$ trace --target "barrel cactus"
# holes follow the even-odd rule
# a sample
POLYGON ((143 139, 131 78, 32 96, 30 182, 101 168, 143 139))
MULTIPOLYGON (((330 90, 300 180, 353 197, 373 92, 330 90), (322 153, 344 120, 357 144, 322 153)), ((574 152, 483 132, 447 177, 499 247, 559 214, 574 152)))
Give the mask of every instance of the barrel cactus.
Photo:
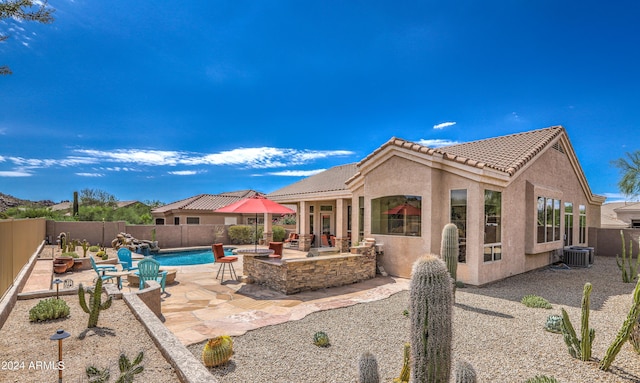
POLYGON ((450 223, 445 225, 442 232, 441 247, 441 257, 445 262, 454 284, 454 294, 455 292, 455 282, 457 278, 457 269, 459 250, 458 229, 455 224, 450 223))
POLYGON ((215 367, 227 363, 233 354, 233 341, 231 337, 227 335, 221 335, 208 340, 203 349, 202 354, 202 358, 203 362, 206 367, 215 367))
POLYGON ((450 378, 452 341, 452 313, 453 295, 451 279, 445 264, 442 260, 433 255, 426 255, 414 263, 411 278, 410 289, 411 345, 411 372, 416 383, 448 383, 450 378))
POLYGON ((323 331, 319 331, 314 334, 313 338, 313 342, 316 346, 323 347, 328 347, 330 344, 328 335, 323 331))
POLYGON ((369 352, 365 352, 360 356, 359 361, 359 376, 358 383, 379 383, 380 381, 377 361, 374 355, 369 352))

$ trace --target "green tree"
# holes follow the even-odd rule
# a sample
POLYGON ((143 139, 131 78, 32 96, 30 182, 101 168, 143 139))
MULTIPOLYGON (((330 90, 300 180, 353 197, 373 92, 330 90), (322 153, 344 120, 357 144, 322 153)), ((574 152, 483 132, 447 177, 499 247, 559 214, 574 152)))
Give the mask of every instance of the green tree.
POLYGON ((627 196, 637 196, 640 192, 640 151, 636 151, 632 153, 626 153, 626 158, 622 158, 612 161, 612 164, 620 170, 622 177, 618 184, 620 191, 627 196))
MULTIPOLYGON (((28 21, 34 21, 45 24, 52 23, 54 19, 52 15, 55 11, 54 9, 48 7, 47 1, 21 0, 0 0, 0 20, 11 18, 28 21)), ((12 73, 11 69, 7 66, 0 66, 0 75, 8 75, 12 73)), ((7 40, 9 37, 8 35, 0 34, 0 42, 7 40)))
POLYGON ((80 201, 83 205, 94 206, 104 206, 117 207, 117 200, 114 196, 107 192, 102 190, 96 189, 84 189, 80 191, 80 201))

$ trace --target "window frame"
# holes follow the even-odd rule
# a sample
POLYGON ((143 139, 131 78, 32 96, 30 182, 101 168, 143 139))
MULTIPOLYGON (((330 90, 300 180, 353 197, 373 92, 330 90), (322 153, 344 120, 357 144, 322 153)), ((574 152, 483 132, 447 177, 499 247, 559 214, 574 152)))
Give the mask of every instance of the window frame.
POLYGON ((371 213, 370 217, 372 234, 406 237, 422 237, 422 196, 412 195, 389 195, 376 198, 370 200, 371 208, 371 213), (393 213, 389 213, 393 209, 407 204, 405 211, 412 209, 419 209, 418 214, 415 214, 415 210, 411 214, 393 213))
POLYGON ((483 262, 486 263, 494 262, 502 260, 502 245, 501 241, 502 233, 502 225, 501 221, 502 215, 502 192, 500 191, 485 189, 484 192, 484 222, 483 257, 483 262), (487 236, 488 228, 495 227, 495 232, 494 234, 496 241, 488 242, 487 236), (492 216, 486 213, 491 213, 490 208, 493 206, 495 209, 494 219, 488 217, 492 216), (488 205, 488 201, 493 199, 497 199, 498 204, 497 205, 488 205), (494 193, 497 193, 497 198, 490 196, 494 193), (493 220, 496 222, 488 222, 493 220))

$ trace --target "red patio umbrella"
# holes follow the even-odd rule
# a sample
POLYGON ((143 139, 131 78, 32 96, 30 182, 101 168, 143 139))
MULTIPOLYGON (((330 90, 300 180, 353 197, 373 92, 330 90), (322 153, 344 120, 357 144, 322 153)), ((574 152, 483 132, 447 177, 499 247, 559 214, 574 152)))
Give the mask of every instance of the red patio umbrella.
POLYGON ((421 209, 409 204, 405 203, 392 208, 384 212, 383 214, 391 215, 396 214, 408 216, 420 216, 421 214, 421 209))
POLYGON ((257 230, 258 214, 270 213, 271 214, 293 214, 295 211, 267 198, 262 195, 256 194, 254 196, 238 201, 219 209, 215 210, 215 212, 222 213, 236 213, 240 214, 255 213, 256 217, 255 224, 255 231, 256 233, 254 241, 255 248, 257 249, 257 230))

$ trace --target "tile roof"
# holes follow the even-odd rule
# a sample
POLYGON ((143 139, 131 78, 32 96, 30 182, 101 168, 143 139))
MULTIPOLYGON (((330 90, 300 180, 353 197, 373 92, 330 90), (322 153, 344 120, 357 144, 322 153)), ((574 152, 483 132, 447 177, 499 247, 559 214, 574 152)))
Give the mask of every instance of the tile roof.
POLYGON ((564 128, 560 126, 552 126, 552 127, 492 138, 475 141, 433 149, 413 142, 393 137, 386 143, 359 162, 359 166, 375 155, 389 146, 395 146, 430 155, 437 153, 442 155, 444 160, 449 160, 479 168, 489 168, 504 172, 512 176, 558 136, 564 132, 564 128))
POLYGON ((267 197, 272 198, 302 194, 316 193, 347 190, 346 181, 350 178, 355 175, 357 171, 356 163, 352 163, 333 167, 327 170, 301 180, 268 194, 267 197))
POLYGON ((257 194, 263 194, 253 190, 241 190, 239 191, 228 192, 217 194, 201 194, 181 200, 153 209, 151 213, 162 213, 174 210, 202 210, 213 211, 228 205, 242 199, 250 197, 257 194))

